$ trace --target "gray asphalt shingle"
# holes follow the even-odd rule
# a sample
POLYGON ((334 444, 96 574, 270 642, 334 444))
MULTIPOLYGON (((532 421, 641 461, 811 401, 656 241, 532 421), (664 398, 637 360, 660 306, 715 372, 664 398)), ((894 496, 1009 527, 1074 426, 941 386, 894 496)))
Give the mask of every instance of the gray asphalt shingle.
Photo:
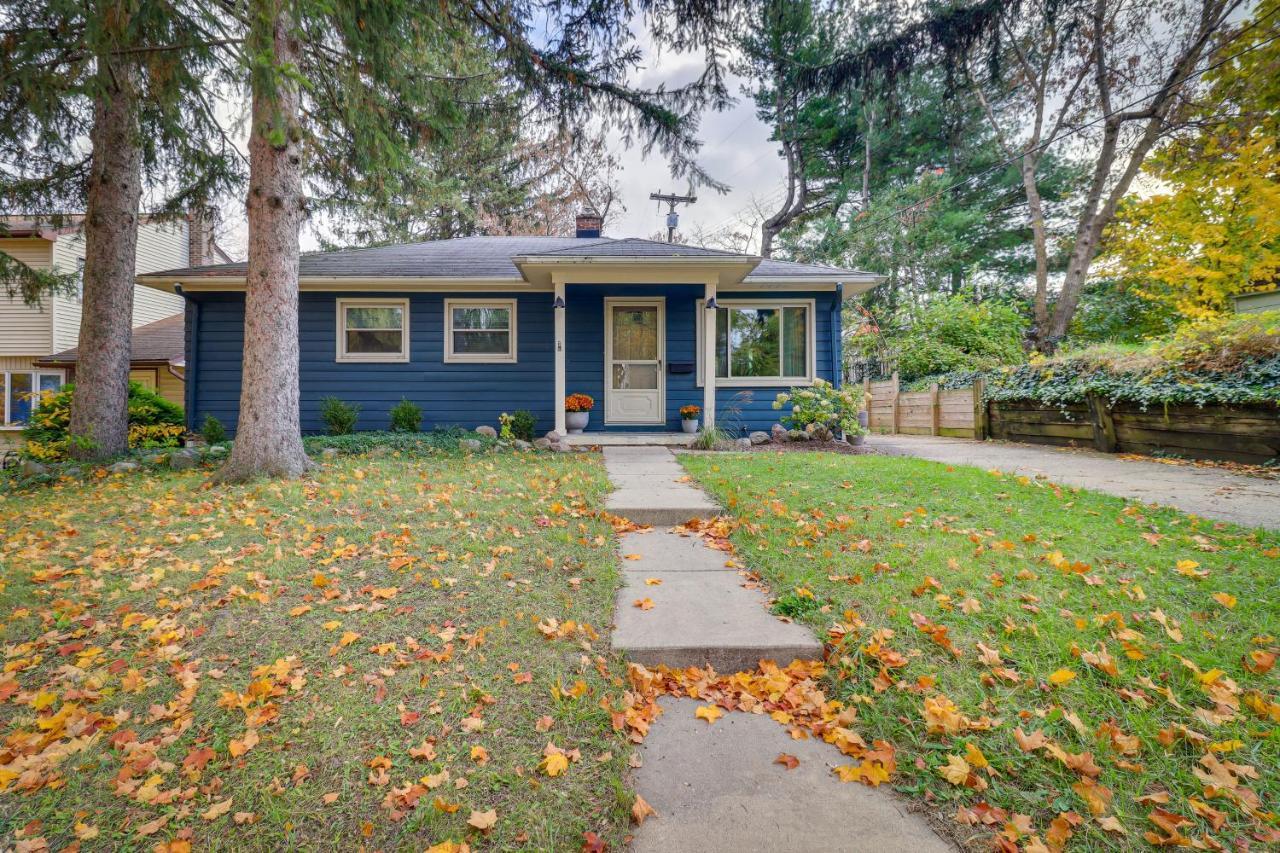
MULTIPOLYGON (((305 254, 300 258, 299 275, 304 277, 375 278, 413 277, 519 279, 521 274, 512 261, 514 257, 544 255, 550 258, 562 256, 660 258, 667 257, 742 257, 736 253, 636 238, 494 237, 482 236, 377 247, 305 254)), ((818 265, 763 259, 745 281, 782 277, 865 277, 874 274, 818 265)), ((245 276, 247 268, 245 261, 151 273, 147 276, 171 276, 178 278, 245 276)))

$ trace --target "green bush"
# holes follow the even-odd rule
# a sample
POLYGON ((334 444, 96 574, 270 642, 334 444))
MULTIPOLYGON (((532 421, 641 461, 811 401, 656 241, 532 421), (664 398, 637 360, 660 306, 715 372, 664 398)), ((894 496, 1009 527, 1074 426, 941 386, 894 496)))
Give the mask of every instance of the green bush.
POLYGON ((514 438, 530 442, 534 441, 536 426, 536 419, 532 412, 525 410, 518 410, 511 416, 511 431, 514 438))
POLYGON ((781 416, 781 422, 795 429, 803 429, 815 424, 824 426, 834 431, 841 430, 854 435, 862 433, 857 416, 863 407, 864 393, 860 386, 848 386, 838 389, 831 383, 821 379, 815 379, 813 385, 793 388, 787 392, 778 394, 772 405, 775 410, 780 409, 787 405, 791 406, 790 414, 781 416))
MULTIPOLYGON (((56 392, 43 392, 35 403, 29 420, 22 432, 25 442, 22 452, 28 457, 42 461, 57 461, 65 458, 72 441, 93 443, 93 436, 72 438, 68 434, 74 383, 68 383, 56 392)), ((139 384, 130 382, 127 405, 129 427, 128 440, 130 448, 170 447, 179 445, 185 430, 183 408, 139 384)))
POLYGON ((1008 364, 1015 364, 1026 361, 1022 343, 1027 330, 1027 321, 1014 306, 998 301, 975 302, 964 294, 930 302, 918 315, 907 330, 886 334, 886 342, 897 357, 897 366, 901 379, 908 382, 923 377, 959 371, 989 370, 1008 364))
POLYGON ((332 396, 326 396, 320 400, 320 415, 331 435, 346 435, 352 433, 359 416, 360 408, 359 404, 349 403, 332 396))
POLYGON ((403 399, 390 409, 390 431, 395 432, 411 432, 415 433, 420 431, 422 419, 422 408, 411 401, 403 399))
POLYGON ((211 414, 206 414, 201 427, 201 434, 207 444, 211 445, 218 444, 226 440, 227 434, 224 426, 220 420, 211 414))

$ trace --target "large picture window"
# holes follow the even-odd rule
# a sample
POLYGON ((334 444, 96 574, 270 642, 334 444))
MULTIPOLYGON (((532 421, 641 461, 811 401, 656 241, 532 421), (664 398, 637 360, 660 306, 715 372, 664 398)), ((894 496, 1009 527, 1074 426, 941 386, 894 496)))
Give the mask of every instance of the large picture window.
MULTIPOLYGON (((791 385, 812 382, 814 375, 814 306, 812 301, 774 301, 720 300, 716 311, 715 367, 718 384, 746 386, 791 385)), ((699 384, 703 382, 705 367, 702 363, 705 316, 704 302, 698 301, 697 348, 699 364, 699 384)))
POLYGON ((0 373, 0 417, 3 417, 3 425, 7 427, 18 427, 24 425, 39 402, 39 394, 46 392, 54 392, 60 389, 63 383, 62 374, 36 371, 15 371, 0 373))
POLYGON ((513 362, 517 361, 516 300, 445 300, 445 362, 513 362))
POLYGON ((338 318, 337 360, 352 362, 409 362, 409 302, 404 299, 380 299, 370 300, 338 299, 337 304, 338 318))

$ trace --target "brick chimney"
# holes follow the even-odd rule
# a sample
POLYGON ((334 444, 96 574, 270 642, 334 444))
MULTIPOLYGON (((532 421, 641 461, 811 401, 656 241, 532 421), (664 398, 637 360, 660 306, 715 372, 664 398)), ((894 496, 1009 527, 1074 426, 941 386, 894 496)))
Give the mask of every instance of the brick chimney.
POLYGON ((213 218, 211 212, 204 210, 198 210, 187 214, 188 226, 188 244, 189 258, 188 265, 192 267, 200 266, 218 262, 213 247, 213 218))
POLYGON ((592 207, 586 207, 576 215, 576 231, 575 236, 579 238, 598 238, 602 236, 603 217, 592 207))

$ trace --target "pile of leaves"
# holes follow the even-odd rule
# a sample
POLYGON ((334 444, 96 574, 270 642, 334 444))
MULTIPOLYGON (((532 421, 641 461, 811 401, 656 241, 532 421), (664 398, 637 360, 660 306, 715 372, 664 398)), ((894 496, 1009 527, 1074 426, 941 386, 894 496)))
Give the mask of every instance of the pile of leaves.
POLYGON ((986 374, 986 399, 1006 401, 1029 400, 1051 405, 1081 403, 1092 393, 1113 402, 1126 401, 1147 406, 1173 404, 1217 405, 1230 404, 1280 404, 1280 312, 1232 315, 1186 324, 1167 337, 1140 346, 1098 345, 986 374))
POLYGON ((212 488, 201 471, 99 476, 17 496, 0 494, 0 638, 5 654, 0 696, 0 848, 181 851, 211 847, 282 849, 576 849, 589 837, 617 849, 630 823, 632 800, 623 783, 630 748, 608 709, 622 706, 627 676, 603 637, 619 578, 612 519, 600 511, 609 484, 597 457, 575 454, 469 457, 391 453, 326 461, 304 480, 212 488))
POLYGON ((891 747, 896 769, 886 784, 921 799, 952 823, 961 841, 977 849, 1044 851, 1177 846, 1208 850, 1269 848, 1279 844, 1280 691, 1276 679, 1280 642, 1280 604, 1275 595, 1280 533, 1246 530, 1025 478, 904 458, 745 454, 681 459, 736 517, 712 527, 727 536, 779 598, 809 598, 818 603, 795 614, 830 641, 824 670, 811 675, 826 698, 858 713, 851 723, 865 742, 891 747))
MULTIPOLYGON (((137 383, 130 382, 128 396, 128 440, 130 449, 147 449, 179 446, 185 432, 183 408, 137 383)), ((60 461, 67 458, 70 439, 68 433, 74 384, 68 383, 56 392, 44 392, 33 403, 33 410, 22 434, 25 440, 23 453, 30 458, 44 462, 60 461)))

